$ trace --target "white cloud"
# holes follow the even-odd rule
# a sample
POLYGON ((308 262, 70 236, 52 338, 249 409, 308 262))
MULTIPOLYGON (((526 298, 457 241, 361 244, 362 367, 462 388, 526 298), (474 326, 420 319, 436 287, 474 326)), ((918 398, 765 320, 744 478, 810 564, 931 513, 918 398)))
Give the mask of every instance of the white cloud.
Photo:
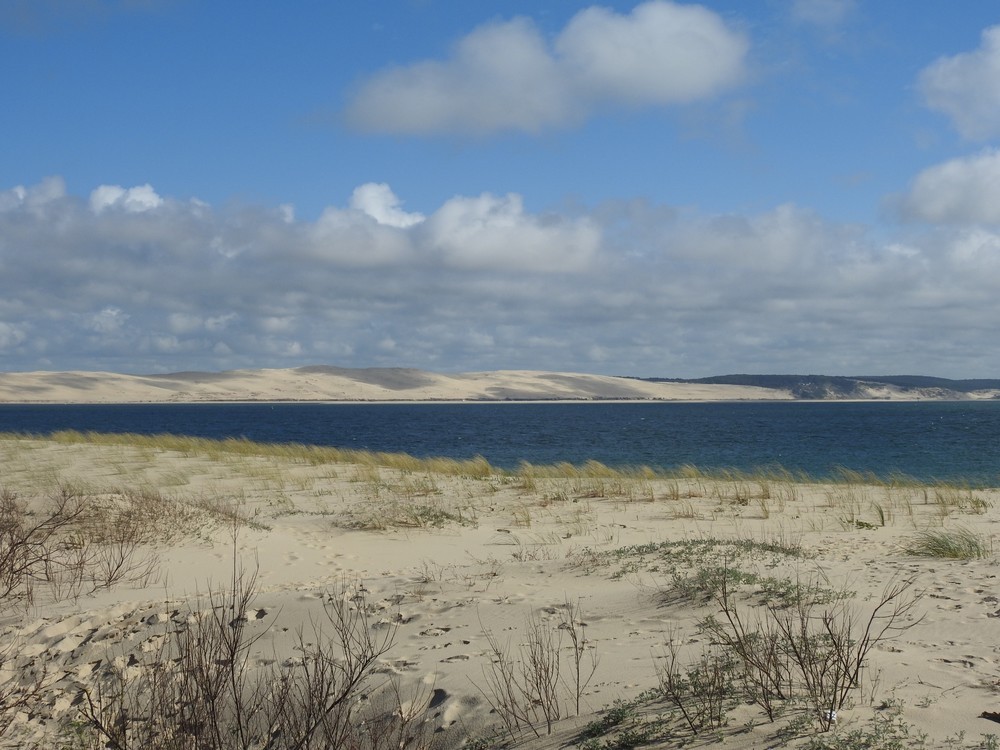
POLYGON ((648 2, 638 6, 628 15, 620 15, 597 5, 579 12, 556 39, 555 47, 570 86, 588 94, 596 101, 621 102, 633 105, 661 105, 687 102, 712 96, 740 81, 743 74, 743 61, 749 46, 746 38, 728 28, 717 14, 698 5, 683 6, 668 2, 648 2))
POLYGON ((919 85, 928 107, 948 115, 961 135, 971 140, 985 140, 1000 135, 1000 26, 993 26, 983 31, 980 47, 972 51, 940 58, 922 71, 919 78, 919 85))
POLYGON ((153 189, 151 185, 146 184, 126 189, 116 185, 102 185, 92 191, 89 202, 91 210, 95 213, 100 213, 109 209, 119 209, 129 213, 140 213, 154 209, 163 205, 163 200, 153 189))
POLYGON ((375 219, 379 224, 400 228, 406 228, 422 222, 425 218, 421 213, 406 213, 401 208, 401 202, 386 183, 367 183, 355 189, 352 194, 350 204, 351 208, 361 211, 375 219))
POLYGON ((428 61, 382 71, 364 82, 348 109, 348 119, 364 130, 421 134, 444 132, 486 133, 505 130, 537 131, 543 128, 561 125, 574 117, 576 105, 557 66, 536 28, 528 20, 516 19, 508 22, 485 25, 475 30, 457 44, 451 58, 444 63, 428 61))
POLYGON ((408 235, 402 230, 394 226, 379 223, 374 217, 357 210, 330 207, 324 210, 317 222, 308 229, 308 235, 311 241, 305 249, 311 256, 335 263, 340 263, 356 266, 379 266, 402 262, 411 255, 411 246, 408 235))
POLYGON ((1000 150, 989 149, 973 156, 954 159, 926 169, 915 178, 909 192, 902 201, 901 208, 905 216, 924 221, 943 223, 978 222, 1000 224, 1000 150))
POLYGON ((596 6, 578 12, 549 45, 530 19, 519 18, 480 26, 458 42, 448 60, 425 61, 381 71, 363 82, 347 109, 348 120, 363 130, 416 134, 447 132, 482 134, 511 130, 533 132, 571 125, 606 105, 659 106, 709 98, 741 81, 749 43, 745 35, 728 27, 718 15, 700 6, 681 6, 667 0, 650 0, 624 16, 596 6))
POLYGON ((11 211, 23 205, 27 192, 24 186, 14 186, 16 187, 0 192, 0 212, 7 211, 11 211))
POLYGON ((19 185, 0 193, 0 212, 11 211, 25 209, 36 215, 40 214, 45 211, 47 207, 66 197, 66 190, 65 181, 60 177, 48 177, 41 181, 38 185, 27 187, 19 185))
POLYGON ((430 244, 441 251, 447 265, 462 269, 490 269, 517 272, 580 272, 588 266, 600 244, 600 233, 596 225, 587 220, 569 220, 561 218, 532 216, 524 211, 522 198, 514 193, 501 197, 485 194, 475 198, 454 198, 448 201, 427 220, 427 228, 430 244))

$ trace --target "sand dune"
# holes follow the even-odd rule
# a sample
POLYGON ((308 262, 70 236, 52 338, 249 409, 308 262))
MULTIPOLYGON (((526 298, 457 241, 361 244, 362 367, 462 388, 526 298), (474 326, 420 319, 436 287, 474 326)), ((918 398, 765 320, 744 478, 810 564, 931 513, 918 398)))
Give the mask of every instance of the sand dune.
POLYGON ((531 371, 505 371, 453 374, 444 374, 404 368, 376 368, 352 369, 321 366, 288 369, 237 370, 217 373, 188 372, 159 375, 128 375, 106 372, 54 372, 0 373, 0 402, 105 403, 153 402, 254 401, 325 401, 600 400, 719 400, 782 399, 791 397, 784 391, 744 386, 646 382, 634 379, 574 373, 531 371))
MULTIPOLYGON (((60 487, 80 487, 89 508, 145 513, 140 558, 156 559, 156 573, 83 593, 37 581, 33 601, 5 606, 0 628, 0 691, 41 674, 43 690, 30 705, 17 712, 0 745, 52 747, 81 716, 84 697, 125 678, 137 684, 174 653, 164 649, 212 610, 204 594, 226 592, 234 561, 258 574, 256 598, 236 617, 254 640, 244 663, 248 675, 298 669, 296 635, 321 621, 331 597, 364 610, 366 633, 392 633, 392 645, 375 663, 372 685, 396 684, 402 715, 413 716, 427 741, 412 748, 454 748, 468 736, 483 739, 500 719, 489 707, 487 675, 496 661, 490 638, 517 658, 534 627, 558 639, 564 670, 558 686, 561 717, 551 729, 522 727, 506 746, 544 750, 584 745, 588 725, 593 747, 632 747, 624 733, 646 737, 642 747, 803 748, 821 732, 801 685, 773 723, 746 697, 727 699, 724 724, 696 737, 658 688, 672 643, 686 669, 711 645, 698 623, 709 615, 721 616, 710 571, 739 571, 730 582, 748 624, 766 616, 768 600, 782 613, 796 585, 811 582, 827 597, 814 616, 845 606, 860 629, 892 581, 913 581, 906 597, 914 604, 868 655, 863 679, 841 708, 825 748, 917 747, 913 738, 927 732, 927 747, 980 748, 999 728, 979 715, 1000 709, 995 538, 1000 494, 996 490, 864 484, 798 484, 783 478, 630 477, 583 470, 558 477, 496 474, 484 467, 419 464, 403 467, 341 462, 332 455, 289 455, 237 446, 181 449, 154 442, 62 443, 41 439, 0 439, 4 489, 38 511, 60 487), (922 557, 907 549, 924 530, 970 533, 982 543, 985 558, 922 557), (583 636, 586 677, 577 713, 568 636, 571 621, 583 636)), ((502 747, 497 737, 477 747, 502 747)))

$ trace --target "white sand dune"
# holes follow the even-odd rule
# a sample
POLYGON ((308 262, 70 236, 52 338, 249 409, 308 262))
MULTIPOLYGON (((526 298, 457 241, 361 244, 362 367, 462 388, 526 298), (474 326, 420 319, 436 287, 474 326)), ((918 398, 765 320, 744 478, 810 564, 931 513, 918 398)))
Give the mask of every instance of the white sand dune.
MULTIPOLYGON (((730 552, 718 562, 770 580, 809 581, 850 592, 847 601, 862 623, 889 582, 912 578, 916 606, 904 619, 905 628, 869 653, 867 676, 838 717, 837 732, 870 731, 900 706, 899 722, 930 737, 929 747, 974 748, 982 735, 1000 730, 979 714, 1000 709, 1000 657, 996 648, 1000 611, 996 556, 962 560, 916 557, 904 548, 922 530, 970 530, 989 548, 1000 520, 1000 491, 895 486, 796 484, 783 479, 639 478, 582 473, 564 478, 439 473, 418 466, 401 469, 302 460, 293 456, 176 452, 144 444, 58 444, 48 439, 0 439, 3 485, 37 508, 59 486, 82 486, 92 502, 118 502, 131 487, 154 505, 147 551, 160 561, 157 576, 73 598, 40 587, 33 604, 6 608, 0 623, 6 661, 0 682, 43 669, 47 685, 37 705, 19 714, 3 740, 9 747, 55 746, 54 736, 78 717, 81 689, 94 689, 114 666, 136 675, 156 657, 167 634, 187 624, 209 588, 224 591, 232 571, 233 537, 221 509, 232 508, 249 521, 235 534, 237 554, 247 569, 258 569, 258 594, 246 616, 256 641, 248 663, 253 670, 294 658, 294 634, 322 617, 324 598, 344 581, 365 592, 371 629, 395 628, 395 643, 379 662, 380 677, 392 677, 443 748, 496 722, 483 693, 491 659, 487 629, 515 653, 526 642, 529 622, 565 635, 566 604, 578 605, 588 657, 597 656, 597 668, 581 696, 581 717, 563 692, 562 716, 551 735, 525 732, 513 746, 548 750, 580 744, 580 728, 618 700, 631 700, 658 684, 668 643, 679 643, 683 660, 695 660, 709 641, 696 624, 720 608, 703 595, 679 595, 678 580, 710 564, 706 558, 685 562, 683 546, 657 553, 655 544, 727 540, 802 549, 799 555, 730 552)), ((772 725, 753 704, 732 705, 727 725, 694 741, 694 746, 751 748, 803 747, 816 729, 788 738, 778 730, 810 713, 801 697, 772 725)), ((677 713, 660 700, 636 712, 646 723, 663 716, 670 731, 644 747, 692 746, 677 713)), ((743 584, 740 602, 747 618, 762 595, 763 584, 743 584)), ((652 726, 635 718, 627 727, 652 726)))
POLYGON ((195 372, 154 375, 128 375, 106 372, 20 372, 0 373, 0 402, 103 403, 237 401, 449 401, 478 400, 500 401, 563 400, 769 400, 791 398, 787 392, 747 386, 647 382, 630 378, 541 371, 506 371, 448 374, 401 368, 374 368, 352 369, 321 366, 288 369, 238 370, 214 373, 195 372))

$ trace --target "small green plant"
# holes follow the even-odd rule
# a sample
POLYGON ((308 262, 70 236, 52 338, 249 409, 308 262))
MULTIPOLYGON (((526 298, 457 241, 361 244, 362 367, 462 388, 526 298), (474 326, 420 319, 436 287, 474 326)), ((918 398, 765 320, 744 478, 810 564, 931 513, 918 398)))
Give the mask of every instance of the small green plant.
POLYGON ((614 728, 636 717, 636 704, 630 701, 616 700, 613 705, 609 708, 597 719, 588 723, 581 732, 577 739, 584 740, 602 737, 609 733, 614 728))
POLYGON ((660 671, 660 688, 664 695, 679 711, 691 732, 696 735, 721 728, 726 725, 728 709, 735 703, 736 693, 734 687, 738 664, 734 657, 722 649, 708 649, 692 664, 682 667, 678 663, 678 649, 672 641, 668 646, 668 662, 660 671))
POLYGON ((919 750, 927 747, 927 735, 917 731, 902 718, 902 704, 898 702, 888 702, 876 711, 867 725, 851 731, 841 733, 837 731, 812 737, 804 746, 805 750, 919 750))

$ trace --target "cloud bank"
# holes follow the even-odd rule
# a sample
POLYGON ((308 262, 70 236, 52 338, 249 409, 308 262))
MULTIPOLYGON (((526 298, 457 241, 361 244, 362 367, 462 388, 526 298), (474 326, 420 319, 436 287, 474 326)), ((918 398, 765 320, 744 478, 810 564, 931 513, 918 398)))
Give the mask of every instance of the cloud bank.
POLYGON ((7 369, 110 369, 129 372, 298 365, 325 361, 346 366, 403 365, 448 371, 509 368, 568 369, 615 374, 691 376, 733 371, 919 371, 950 375, 984 374, 1000 370, 1000 356, 989 346, 1000 311, 1000 227, 979 222, 998 218, 990 203, 962 209, 963 178, 977 185, 997 170, 992 150, 966 162, 942 165, 917 178, 908 200, 934 226, 879 240, 861 227, 834 223, 791 203, 752 216, 708 215, 638 200, 610 202, 576 212, 532 212, 519 195, 456 196, 426 216, 410 212, 387 184, 366 184, 314 221, 297 220, 289 206, 224 209, 159 195, 152 186, 98 186, 86 196, 70 195, 59 178, 0 191, 0 353, 7 369), (954 183, 954 201, 935 204, 924 198, 922 183, 954 183))
POLYGON ((550 42, 529 18, 486 23, 458 41, 447 59, 422 61, 381 71, 361 82, 346 110, 347 120, 362 131, 405 134, 468 133, 481 135, 504 131, 536 132, 573 125, 607 106, 648 107, 684 103, 712 97, 738 84, 744 78, 748 38, 711 11, 697 5, 680 5, 664 0, 654 0, 638 5, 630 14, 618 14, 597 5, 578 12, 550 42))

